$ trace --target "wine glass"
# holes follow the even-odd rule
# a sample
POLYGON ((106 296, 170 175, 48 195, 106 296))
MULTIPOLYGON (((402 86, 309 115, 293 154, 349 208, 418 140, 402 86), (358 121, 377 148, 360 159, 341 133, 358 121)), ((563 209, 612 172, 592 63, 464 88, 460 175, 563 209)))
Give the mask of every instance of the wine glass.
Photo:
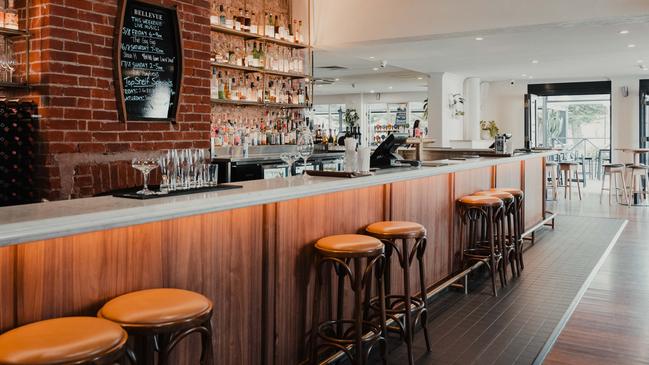
POLYGON ((301 130, 301 132, 297 142, 297 146, 299 155, 304 161, 304 168, 303 175, 306 176, 307 162, 308 158, 313 154, 314 148, 314 141, 313 136, 310 131, 308 127, 306 127, 301 130))
POLYGON ((138 195, 151 195, 156 193, 148 189, 148 181, 149 175, 151 171, 158 167, 158 162, 155 158, 145 157, 143 158, 134 158, 132 161, 132 167, 142 172, 144 184, 143 189, 137 192, 138 195))
POLYGON ((161 171, 161 175, 160 194, 168 194, 171 189, 170 182, 170 170, 172 170, 172 160, 171 155, 172 157, 171 151, 166 151, 168 152, 164 152, 159 156, 158 161, 161 171))
POLYGON ((286 176, 286 178, 292 176, 292 168, 294 164, 300 157, 300 155, 296 152, 285 152, 280 155, 280 157, 288 166, 288 172, 286 176))

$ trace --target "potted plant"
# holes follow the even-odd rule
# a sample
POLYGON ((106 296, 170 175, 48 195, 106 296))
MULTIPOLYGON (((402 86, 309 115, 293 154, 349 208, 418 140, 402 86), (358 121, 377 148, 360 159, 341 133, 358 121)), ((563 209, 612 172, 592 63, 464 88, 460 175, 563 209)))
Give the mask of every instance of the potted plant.
POLYGON ((345 112, 344 118, 344 122, 350 129, 356 126, 359 119, 360 119, 355 109, 347 109, 345 112))
POLYGON ((452 94, 450 100, 449 105, 452 112, 452 116, 455 118, 459 118, 463 116, 464 116, 464 114, 463 105, 465 101, 464 97, 460 94, 458 93, 454 93, 456 94, 452 94))
POLYGON ((481 139, 486 140, 494 139, 499 132, 499 129, 495 121, 484 121, 484 120, 480 122, 481 132, 481 139))

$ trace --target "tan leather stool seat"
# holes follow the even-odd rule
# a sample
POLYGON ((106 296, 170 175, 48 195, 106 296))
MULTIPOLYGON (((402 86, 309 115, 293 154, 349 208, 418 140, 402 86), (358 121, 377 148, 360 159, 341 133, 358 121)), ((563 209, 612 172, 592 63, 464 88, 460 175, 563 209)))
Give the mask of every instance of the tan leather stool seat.
POLYGON ((335 235, 322 238, 317 241, 315 245, 316 249, 329 253, 338 254, 366 253, 383 250, 383 243, 379 240, 371 236, 354 234, 347 234, 343 235, 335 235))
POLYGON ((426 230, 424 226, 418 223, 405 221, 383 221, 381 222, 377 222, 369 225, 366 229, 367 232, 383 236, 389 236, 418 235, 425 234, 426 230))
POLYGON ((50 365, 67 364, 94 360, 98 356, 119 350, 127 341, 127 334, 119 325, 103 319, 92 317, 65 317, 36 322, 8 331, 0 336, 0 364, 9 365, 50 365))
POLYGON ((496 197, 490 196, 486 196, 469 195, 461 197, 458 201, 462 204, 481 207, 497 206, 503 204, 502 200, 496 197))
POLYGON ((208 313, 212 310, 212 302, 201 294, 186 290, 169 288, 144 290, 128 293, 110 300, 99 311, 98 316, 112 321, 124 326, 163 326, 197 318, 208 313))
POLYGON ((514 199, 514 195, 504 191, 496 191, 488 190, 486 191, 480 191, 473 194, 473 195, 480 196, 490 196, 498 198, 504 201, 505 202, 513 202, 515 198, 514 199))
POLYGON ((519 198, 524 196, 524 191, 520 189, 516 188, 493 188, 489 190, 492 191, 503 191, 511 194, 515 197, 519 197, 519 198))

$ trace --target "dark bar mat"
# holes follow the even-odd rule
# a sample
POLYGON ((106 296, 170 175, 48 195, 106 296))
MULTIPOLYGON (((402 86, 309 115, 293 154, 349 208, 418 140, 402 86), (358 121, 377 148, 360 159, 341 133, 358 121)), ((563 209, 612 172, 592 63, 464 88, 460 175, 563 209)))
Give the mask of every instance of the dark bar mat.
MULTIPOLYGON (((220 184, 215 187, 207 187, 184 190, 179 190, 171 192, 167 194, 141 195, 136 193, 142 188, 120 190, 111 192, 111 195, 115 197, 143 200, 145 200, 184 195, 208 192, 237 189, 242 188, 242 185, 220 184)), ((152 191, 159 191, 159 186, 149 186, 152 191)))
MULTIPOLYGON (((545 228, 537 233, 535 244, 525 251, 524 258, 525 267, 520 278, 512 279, 508 271, 509 285, 494 298, 491 294, 491 284, 487 275, 470 275, 470 290, 468 296, 456 290, 448 291, 437 296, 429 305, 428 328, 431 335, 432 352, 427 353, 422 331, 418 330, 414 338, 414 358, 417 365, 457 364, 462 365, 499 365, 504 364, 531 365, 539 355, 589 275, 623 224, 624 220, 571 216, 557 216, 556 231, 545 228)), ((390 352, 388 358, 389 364, 407 364, 407 350, 398 337, 390 336, 390 352)), ((377 358, 373 357, 369 364, 381 364, 377 358)))

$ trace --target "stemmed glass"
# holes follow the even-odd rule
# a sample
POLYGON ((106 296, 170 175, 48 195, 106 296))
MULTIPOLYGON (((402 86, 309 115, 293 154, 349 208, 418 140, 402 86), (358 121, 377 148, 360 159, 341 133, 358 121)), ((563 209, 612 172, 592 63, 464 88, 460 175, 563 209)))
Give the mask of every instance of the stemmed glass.
POLYGON ((300 157, 299 153, 293 152, 285 152, 280 155, 280 157, 288 166, 288 172, 286 176, 286 178, 292 176, 292 168, 294 164, 300 157))
POLYGON ((301 131, 297 143, 298 152, 304 161, 304 166, 303 175, 306 176, 307 162, 308 158, 313 154, 314 148, 314 141, 313 136, 310 131, 308 127, 304 127, 301 131))
POLYGON ((171 185, 170 170, 172 170, 172 154, 170 150, 161 154, 158 160, 159 165, 161 170, 161 175, 160 194, 168 194, 171 189, 171 185))
POLYGON ((148 189, 148 181, 149 175, 151 171, 158 167, 158 162, 155 158, 145 157, 143 158, 134 158, 132 161, 132 167, 142 172, 143 176, 143 189, 137 192, 137 194, 142 195, 151 195, 156 193, 148 189))

